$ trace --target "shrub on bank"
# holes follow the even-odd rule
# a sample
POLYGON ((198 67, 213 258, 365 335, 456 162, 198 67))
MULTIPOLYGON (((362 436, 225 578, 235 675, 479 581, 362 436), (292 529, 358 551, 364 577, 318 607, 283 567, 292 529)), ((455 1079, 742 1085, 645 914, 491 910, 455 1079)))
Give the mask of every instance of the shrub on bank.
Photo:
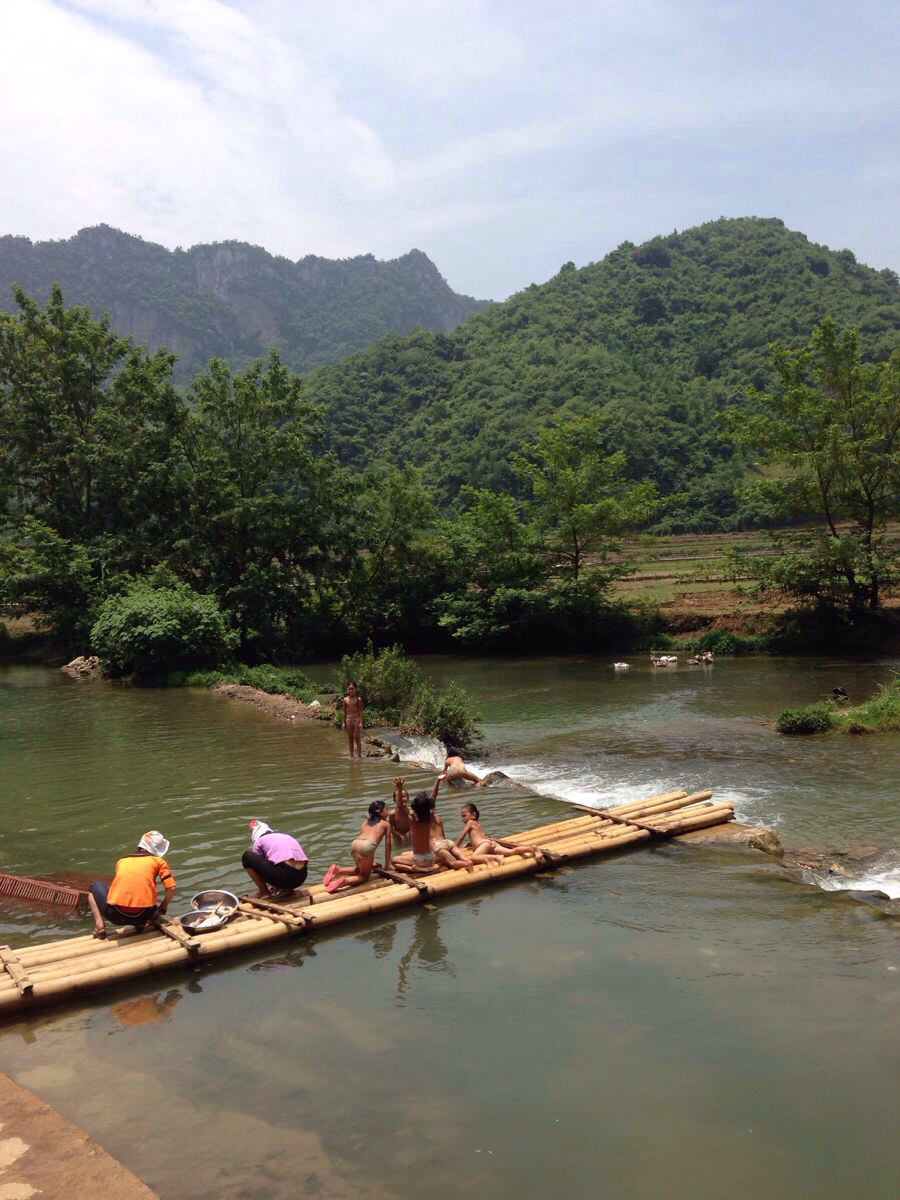
POLYGON ((823 733, 832 728, 834 713, 824 702, 803 707, 785 709, 777 716, 776 725, 777 732, 788 735, 810 735, 823 733))
POLYGON ((758 636, 742 636, 726 630, 706 631, 697 639, 693 647, 698 651, 710 651, 719 656, 731 656, 756 653, 767 648, 768 638, 758 636))
MULTIPOLYGON (((395 645, 376 652, 370 642, 365 651, 342 658, 340 675, 336 682, 339 695, 343 696, 347 681, 352 678, 356 682, 365 706, 367 723, 395 725, 404 731, 432 735, 445 742, 452 742, 461 747, 469 746, 479 735, 466 693, 454 685, 444 689, 435 689, 425 679, 419 667, 395 645)), ((335 715, 336 722, 340 723, 340 702, 335 715)))
POLYGON ((196 593, 184 583, 164 588, 137 581, 124 594, 108 597, 101 606, 98 617, 91 630, 91 646, 109 672, 115 675, 130 675, 140 679, 157 679, 170 670, 211 665, 229 657, 236 644, 236 638, 214 597, 196 593))

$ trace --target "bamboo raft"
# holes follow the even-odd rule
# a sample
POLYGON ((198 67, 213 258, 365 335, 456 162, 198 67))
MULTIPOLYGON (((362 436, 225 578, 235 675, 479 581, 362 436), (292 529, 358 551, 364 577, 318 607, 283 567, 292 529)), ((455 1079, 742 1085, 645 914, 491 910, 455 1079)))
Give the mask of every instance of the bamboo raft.
POLYGON ((436 899, 444 895, 488 886, 644 842, 665 839, 732 820, 735 814, 729 802, 712 803, 709 790, 693 794, 675 790, 607 810, 582 810, 582 815, 529 829, 502 839, 508 844, 537 845, 545 851, 543 860, 521 856, 507 858, 500 866, 476 865, 473 871, 443 869, 430 875, 405 875, 375 867, 378 877, 361 886, 328 894, 320 883, 299 890, 287 900, 274 901, 243 897, 236 915, 222 928, 191 937, 176 920, 166 920, 160 929, 143 932, 112 933, 102 942, 90 934, 21 948, 0 947, 0 1018, 155 973, 284 939, 301 937, 336 925, 436 899))

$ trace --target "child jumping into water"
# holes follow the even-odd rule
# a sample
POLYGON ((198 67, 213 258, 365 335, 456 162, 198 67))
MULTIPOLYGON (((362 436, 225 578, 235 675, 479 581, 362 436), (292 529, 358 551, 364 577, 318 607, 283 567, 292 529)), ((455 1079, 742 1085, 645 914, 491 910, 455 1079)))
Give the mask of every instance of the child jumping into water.
POLYGON ((355 865, 351 867, 343 867, 333 863, 322 881, 327 891, 333 892, 345 887, 351 887, 367 882, 374 866, 374 858, 379 843, 384 839, 385 849, 385 869, 391 865, 391 827, 386 815, 386 805, 384 801, 374 801, 369 805, 367 818, 362 822, 357 836, 351 844, 350 849, 355 865))
POLYGON ((473 858, 495 854, 502 862, 503 858, 517 855, 524 856, 533 856, 536 860, 545 858, 544 852, 540 847, 533 845, 518 845, 489 837, 480 825, 480 811, 474 803, 469 802, 462 806, 461 817, 464 822, 464 828, 454 844, 460 848, 467 838, 473 853, 473 858))
POLYGON ((341 722, 341 727, 346 731, 350 756, 352 758, 355 752, 357 757, 362 757, 361 742, 364 715, 363 708, 363 702, 359 694, 357 684, 351 678, 347 686, 347 695, 342 699, 341 722))

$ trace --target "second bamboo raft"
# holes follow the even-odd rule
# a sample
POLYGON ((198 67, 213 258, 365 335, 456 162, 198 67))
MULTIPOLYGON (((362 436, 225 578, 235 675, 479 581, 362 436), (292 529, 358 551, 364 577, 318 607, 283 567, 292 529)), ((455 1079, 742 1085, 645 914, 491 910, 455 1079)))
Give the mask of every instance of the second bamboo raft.
POLYGON ((0 947, 0 1017, 200 960, 248 949, 266 942, 294 937, 460 891, 487 886, 635 844, 667 838, 733 820, 731 803, 712 803, 709 790, 692 794, 675 790, 606 810, 600 810, 525 830, 502 839, 507 843, 540 846, 545 852, 543 860, 516 856, 495 867, 478 863, 473 871, 445 870, 423 876, 382 876, 362 886, 328 895, 320 883, 300 890, 286 901, 272 902, 243 899, 237 916, 221 929, 189 938, 171 923, 163 930, 113 935, 104 942, 87 935, 21 948, 0 947))

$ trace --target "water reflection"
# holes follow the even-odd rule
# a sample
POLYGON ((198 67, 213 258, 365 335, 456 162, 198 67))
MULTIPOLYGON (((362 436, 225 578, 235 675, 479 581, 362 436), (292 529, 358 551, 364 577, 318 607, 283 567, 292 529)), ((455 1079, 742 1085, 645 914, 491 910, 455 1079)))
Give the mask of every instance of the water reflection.
POLYGON ((396 998, 398 1005, 404 1006, 410 983, 410 970, 416 965, 427 971, 442 971, 455 977, 455 969, 449 957, 447 946, 441 938, 439 932, 440 919, 438 910, 427 906, 418 911, 412 925, 409 946, 398 961, 396 998))
POLYGON ((127 1028, 143 1025, 150 1025, 169 1020, 175 1005, 183 998, 180 989, 171 989, 164 994, 160 993, 117 1002, 110 1007, 110 1016, 121 1025, 127 1028))

